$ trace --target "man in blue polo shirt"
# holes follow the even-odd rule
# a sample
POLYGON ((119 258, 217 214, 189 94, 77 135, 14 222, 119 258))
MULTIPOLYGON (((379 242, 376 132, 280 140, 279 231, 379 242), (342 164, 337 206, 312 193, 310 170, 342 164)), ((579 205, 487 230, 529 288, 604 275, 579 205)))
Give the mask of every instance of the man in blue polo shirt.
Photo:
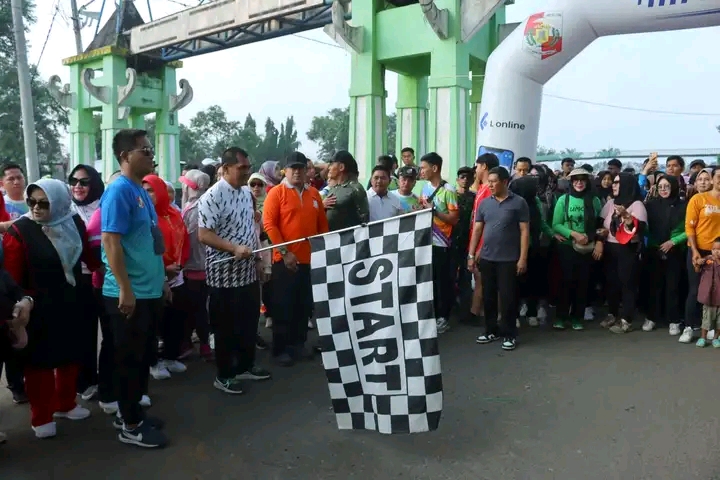
POLYGON ((107 268, 103 288, 104 304, 112 326, 118 383, 118 402, 120 415, 115 426, 120 432, 118 437, 121 442, 147 448, 160 447, 166 445, 166 437, 159 430, 160 422, 146 417, 140 404, 149 369, 150 354, 156 346, 155 326, 163 311, 163 294, 165 277, 162 256, 164 249, 162 235, 157 226, 157 219, 151 199, 142 187, 142 178, 154 170, 154 152, 144 130, 120 130, 113 139, 113 151, 120 166, 122 175, 108 186, 101 199, 102 245, 102 259, 107 268))

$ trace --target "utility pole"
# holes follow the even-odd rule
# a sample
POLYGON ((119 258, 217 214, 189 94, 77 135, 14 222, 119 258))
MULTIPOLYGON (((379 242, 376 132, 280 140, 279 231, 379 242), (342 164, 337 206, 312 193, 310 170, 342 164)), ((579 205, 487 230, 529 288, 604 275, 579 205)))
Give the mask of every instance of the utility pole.
POLYGON ((11 0, 14 39, 15 41, 20 96, 24 145, 28 183, 36 181, 40 178, 37 149, 35 125, 30 73, 27 55, 27 48, 24 29, 23 10, 23 0, 11 0))
POLYGON ((72 20, 73 29, 75 38, 76 48, 76 52, 78 55, 83 52, 82 39, 80 24, 79 19, 78 9, 76 0, 70 0, 72 20))

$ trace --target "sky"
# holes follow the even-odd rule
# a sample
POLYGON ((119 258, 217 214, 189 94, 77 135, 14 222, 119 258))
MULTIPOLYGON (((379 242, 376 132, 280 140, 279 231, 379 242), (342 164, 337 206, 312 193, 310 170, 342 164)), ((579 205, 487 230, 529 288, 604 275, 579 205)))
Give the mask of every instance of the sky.
MULTIPOLYGON (((720 76, 720 63, 716 61, 720 26, 704 29, 607 37, 595 41, 545 85, 538 144, 555 149, 573 148, 583 152, 594 152, 611 146, 623 150, 660 151, 682 149, 714 148, 720 145, 720 135, 714 126, 720 125, 720 97, 717 93, 717 80, 720 76), (676 114, 644 112, 594 105, 590 103, 680 113, 676 114), (550 95, 572 98, 580 101, 561 100, 550 95)), ((315 30, 187 59, 177 77, 187 79, 194 89, 194 101, 179 112, 180 122, 188 123, 194 114, 213 105, 221 105, 231 119, 242 121, 249 112, 261 126, 268 116, 278 124, 290 115, 294 116, 302 144, 300 150, 312 158, 318 147, 305 137, 313 117, 324 115, 328 110, 349 105, 350 55, 320 30, 315 30)), ((69 20, 69 0, 60 0, 61 11, 50 30, 52 15, 51 0, 37 0, 49 7, 37 9, 38 20, 28 35, 30 63, 38 63, 41 74, 46 78, 56 73, 66 82, 70 71, 60 61, 75 54, 74 38, 69 20)), ((507 7, 507 23, 523 21, 527 16, 542 10, 547 0, 517 0, 515 5, 507 7)), ((156 19, 183 9, 175 0, 149 0, 156 19)), ((394 108, 397 96, 397 75, 387 74, 388 109, 394 108)), ((91 42, 95 26, 83 29, 84 46, 91 42)), ((146 1, 137 1, 138 10, 148 20, 146 1)), ((95 0, 86 10, 98 11, 103 0, 95 0)), ((113 0, 107 0, 106 11, 113 7, 113 0)), ((181 0, 186 4, 195 4, 198 0, 181 0)), ((78 0, 80 6, 90 0, 78 0)))

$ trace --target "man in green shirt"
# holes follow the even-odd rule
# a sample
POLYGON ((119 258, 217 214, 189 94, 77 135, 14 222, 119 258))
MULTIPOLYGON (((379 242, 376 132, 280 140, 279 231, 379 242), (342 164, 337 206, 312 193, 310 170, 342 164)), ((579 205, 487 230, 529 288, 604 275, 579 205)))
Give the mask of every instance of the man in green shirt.
POLYGON ((366 191, 357 180, 358 174, 358 168, 357 163, 353 156, 347 151, 338 151, 328 163, 328 181, 331 185, 328 189, 323 201, 326 211, 330 231, 356 226, 368 222, 369 216, 368 200, 366 191))

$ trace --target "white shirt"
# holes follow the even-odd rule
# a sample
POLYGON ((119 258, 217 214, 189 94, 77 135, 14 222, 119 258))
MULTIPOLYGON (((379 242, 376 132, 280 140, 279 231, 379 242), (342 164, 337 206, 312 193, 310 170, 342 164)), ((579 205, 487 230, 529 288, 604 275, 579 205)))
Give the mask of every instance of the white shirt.
POLYGON ((381 220, 385 220, 404 213, 404 208, 397 197, 388 193, 384 196, 379 196, 372 188, 367 191, 367 193, 369 208, 369 221, 371 222, 381 220))

